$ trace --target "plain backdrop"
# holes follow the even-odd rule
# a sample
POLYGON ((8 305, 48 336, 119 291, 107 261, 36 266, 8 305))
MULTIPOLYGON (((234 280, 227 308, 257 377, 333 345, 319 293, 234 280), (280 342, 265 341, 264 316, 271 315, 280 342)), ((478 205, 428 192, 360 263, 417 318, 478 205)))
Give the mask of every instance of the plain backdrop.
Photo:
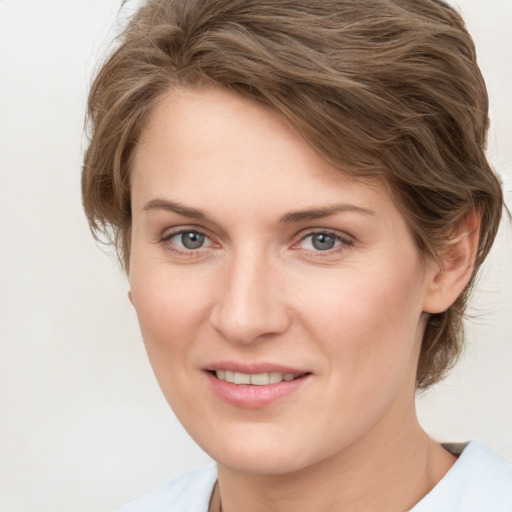
MULTIPOLYGON (((147 362, 134 313, 126 297, 128 286, 114 258, 94 245, 81 210, 80 178, 85 100, 94 67, 109 46, 113 27, 121 23, 134 3, 129 1, 119 14, 121 0, 0 0, 0 453, 0 512, 83 512, 108 511, 144 491, 188 469, 207 463, 209 458, 188 438, 163 399, 147 362)), ((450 378, 419 398, 419 414, 426 429, 439 440, 462 441, 478 437, 499 453, 512 460, 512 230, 507 219, 482 275, 479 290, 472 304, 466 354, 450 378)), ((458 4, 476 41, 480 63, 488 83, 491 102, 490 159, 502 177, 510 205, 512 192, 512 65, 512 0, 458 0, 458 4)))

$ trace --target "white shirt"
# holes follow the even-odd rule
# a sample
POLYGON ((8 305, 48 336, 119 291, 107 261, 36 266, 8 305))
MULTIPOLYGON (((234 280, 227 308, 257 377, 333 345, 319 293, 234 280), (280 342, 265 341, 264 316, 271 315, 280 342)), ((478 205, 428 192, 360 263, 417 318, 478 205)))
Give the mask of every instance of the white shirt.
MULTIPOLYGON (((478 441, 472 441, 465 446, 456 462, 436 487, 413 507, 409 512, 512 512, 512 465, 495 454, 478 441)), ((211 495, 217 478, 216 465, 211 466, 187 473, 143 495, 121 508, 116 512, 207 512, 211 495)))

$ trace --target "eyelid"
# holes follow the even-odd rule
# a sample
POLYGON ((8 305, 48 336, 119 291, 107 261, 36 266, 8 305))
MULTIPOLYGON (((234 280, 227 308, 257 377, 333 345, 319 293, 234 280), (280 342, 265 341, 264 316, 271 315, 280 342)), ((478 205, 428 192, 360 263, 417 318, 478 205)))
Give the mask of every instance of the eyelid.
POLYGON ((159 236, 160 240, 168 239, 178 234, 186 232, 193 232, 201 234, 208 238, 212 238, 210 234, 209 230, 205 229, 204 227, 192 224, 186 224, 182 225, 170 226, 162 230, 162 234, 159 236))
POLYGON ((354 238, 344 232, 341 232, 337 230, 328 228, 308 228, 297 235, 297 241, 293 243, 292 248, 297 250, 301 250, 321 255, 328 255, 346 249, 354 244, 354 238), (324 234, 334 238, 341 243, 331 249, 323 250, 325 251, 319 250, 303 249, 297 246, 307 238, 316 234, 324 234))
POLYGON ((160 237, 159 235, 158 243, 165 245, 167 249, 179 255, 198 255, 205 250, 211 249, 216 243, 213 238, 208 232, 208 230, 192 225, 186 226, 178 226, 173 228, 169 228, 164 231, 160 237), (185 233, 196 233, 204 236, 208 243, 207 245, 196 249, 189 249, 176 246, 170 243, 170 240, 175 237, 185 233))
MULTIPOLYGON (((165 229, 156 242, 163 245, 167 245, 167 249, 179 255, 196 255, 207 250, 221 246, 208 231, 207 229, 194 225, 183 225, 165 229), (173 244, 169 243, 171 239, 181 234, 190 232, 202 235, 208 241, 206 245, 195 249, 182 248, 173 244)), ((305 229, 300 232, 294 237, 295 241, 290 248, 313 254, 316 256, 326 256, 331 255, 349 248, 354 244, 354 238, 345 232, 330 228, 319 227, 305 229), (307 238, 316 234, 324 234, 337 240, 339 243, 332 248, 324 250, 314 249, 305 249, 299 246, 307 238)))

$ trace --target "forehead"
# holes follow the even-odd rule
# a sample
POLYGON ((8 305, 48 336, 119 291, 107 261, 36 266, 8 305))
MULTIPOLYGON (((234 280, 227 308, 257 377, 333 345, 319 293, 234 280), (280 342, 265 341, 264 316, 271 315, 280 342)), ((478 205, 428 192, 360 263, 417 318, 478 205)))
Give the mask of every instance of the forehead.
POLYGON ((140 209, 146 201, 168 195, 172 200, 196 207, 222 209, 228 204, 232 209, 262 215, 262 204, 270 212, 286 211, 348 201, 365 208, 375 210, 392 208, 388 188, 379 180, 355 180, 323 159, 282 115, 266 107, 225 90, 224 89, 176 89, 164 96, 148 120, 137 147, 134 160, 132 180, 132 205, 140 209))
POLYGON ((219 165, 217 159, 222 157, 223 165, 245 163, 238 166, 238 174, 249 167, 249 157, 253 157, 254 164, 263 173, 270 157, 274 158, 274 164, 287 164, 286 160, 293 156, 293 163, 298 170, 307 165, 318 170, 318 174, 338 174, 306 143, 298 132, 281 114, 267 107, 220 88, 195 89, 181 88, 169 92, 160 102, 150 117, 140 139, 136 154, 136 164, 145 151, 145 158, 152 158, 148 153, 171 157, 178 170, 183 158, 188 168, 196 162, 210 160, 212 168, 218 169, 219 165), (265 150, 256 154, 250 152, 261 150, 265 150))

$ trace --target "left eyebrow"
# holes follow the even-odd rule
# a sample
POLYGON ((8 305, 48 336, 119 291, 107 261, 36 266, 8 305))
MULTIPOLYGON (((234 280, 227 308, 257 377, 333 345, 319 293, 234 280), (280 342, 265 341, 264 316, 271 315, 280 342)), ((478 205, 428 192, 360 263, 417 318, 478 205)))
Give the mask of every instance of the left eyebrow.
POLYGON ((171 201, 158 198, 156 198, 147 202, 143 207, 144 211, 156 210, 160 209, 173 212, 184 217, 194 218, 195 219, 204 221, 208 218, 207 213, 203 211, 198 209, 188 207, 176 202, 171 201))
POLYGON ((363 213, 369 215, 376 215, 373 210, 350 204, 340 204, 316 209, 300 211, 289 212, 283 215, 280 219, 280 223, 293 223, 308 220, 316 220, 334 215, 338 213, 349 212, 363 213))

